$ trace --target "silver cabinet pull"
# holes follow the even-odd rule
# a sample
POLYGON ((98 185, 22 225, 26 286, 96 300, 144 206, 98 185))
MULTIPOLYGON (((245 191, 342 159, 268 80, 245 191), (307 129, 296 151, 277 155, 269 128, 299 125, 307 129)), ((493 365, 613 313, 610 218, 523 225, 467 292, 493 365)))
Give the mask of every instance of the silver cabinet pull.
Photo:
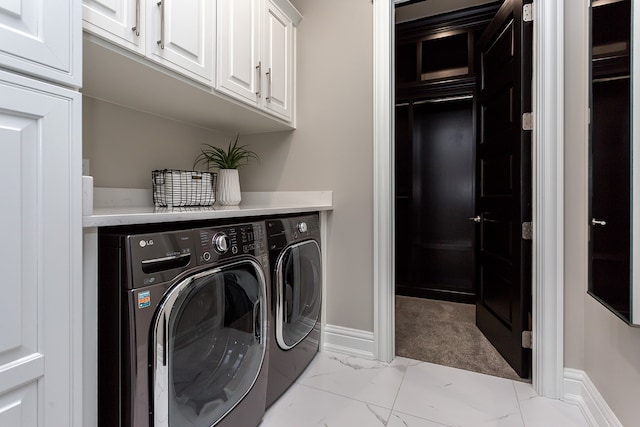
POLYGON ((267 102, 271 102, 272 82, 271 83, 272 75, 271 76, 272 71, 271 68, 269 68, 267 73, 266 74, 267 80, 268 96, 265 98, 267 102))
POLYGON ((470 217, 469 220, 474 222, 476 223, 480 223, 481 221, 481 217, 479 216, 475 216, 477 217, 470 217))
POLYGON ((160 38, 157 42, 161 49, 164 49, 165 21, 165 1, 167 0, 162 0, 156 3, 161 8, 160 27, 160 38))
POLYGON ((136 26, 132 27, 132 31, 134 31, 136 36, 140 36, 140 0, 136 0, 136 16, 135 25, 136 26))
POLYGON ((592 225, 595 226, 606 226, 606 221, 604 220, 600 220, 593 218, 591 222, 592 225))
POLYGON ((256 67, 258 79, 257 84, 257 89, 256 94, 257 98, 260 98, 261 96, 261 62, 260 60, 258 64, 256 67))

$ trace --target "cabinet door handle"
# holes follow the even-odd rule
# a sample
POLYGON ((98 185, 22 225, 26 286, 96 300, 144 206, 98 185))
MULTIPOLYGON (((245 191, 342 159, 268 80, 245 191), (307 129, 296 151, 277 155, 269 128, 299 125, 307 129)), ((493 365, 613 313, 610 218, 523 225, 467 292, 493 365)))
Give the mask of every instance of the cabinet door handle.
POLYGON ((476 223, 480 223, 481 221, 481 217, 479 216, 475 216, 477 217, 470 217, 469 220, 474 222, 476 223))
POLYGON ((593 218, 591 222, 592 225, 595 226, 606 226, 606 221, 604 220, 599 220, 595 218, 593 218))
POLYGON ((167 0, 162 0, 156 3, 161 8, 160 27, 160 40, 157 41, 157 43, 160 47, 160 49, 164 49, 164 45, 165 25, 165 1, 167 0))
POLYGON ((272 80, 271 82, 272 76, 272 72, 271 68, 269 68, 267 74, 266 72, 267 82, 267 90, 268 88, 267 97, 264 99, 268 102, 271 102, 272 88, 272 80))
POLYGON ((136 0, 136 16, 135 25, 136 26, 132 27, 132 31, 134 31, 136 36, 140 36, 140 0, 136 0))
POLYGON ((256 94, 257 98, 261 98, 261 62, 260 60, 257 66, 256 65, 257 75, 257 89, 256 94))

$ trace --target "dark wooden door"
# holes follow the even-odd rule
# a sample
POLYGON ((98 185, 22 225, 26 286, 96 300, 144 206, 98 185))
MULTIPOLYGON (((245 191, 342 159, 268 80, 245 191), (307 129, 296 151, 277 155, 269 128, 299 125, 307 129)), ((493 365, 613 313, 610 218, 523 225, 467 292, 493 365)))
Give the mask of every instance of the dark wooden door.
POLYGON ((476 228, 478 235, 476 273, 478 289, 476 301, 476 324, 520 376, 527 377, 530 369, 531 351, 522 348, 522 331, 529 329, 531 300, 531 241, 523 238, 522 223, 531 221, 531 131, 523 130, 523 113, 531 111, 531 90, 532 22, 523 22, 523 0, 506 0, 481 37, 477 46, 479 70, 478 74, 476 172, 477 170, 476 214, 479 218, 476 228))

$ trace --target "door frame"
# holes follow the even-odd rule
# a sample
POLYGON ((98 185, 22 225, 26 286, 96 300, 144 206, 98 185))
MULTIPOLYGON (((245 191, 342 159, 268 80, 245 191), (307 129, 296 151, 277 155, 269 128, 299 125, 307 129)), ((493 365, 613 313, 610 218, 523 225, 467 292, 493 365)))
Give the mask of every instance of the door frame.
MULTIPOLYGON (((533 340, 532 373, 533 387, 539 395, 552 398, 562 398, 564 327, 563 293, 564 289, 564 224, 564 144, 564 0, 535 0, 533 47, 533 108, 534 112, 533 151, 533 249, 532 294, 533 340)), ((373 321, 374 357, 389 363, 395 356, 395 272, 394 235, 395 220, 394 189, 394 24, 394 0, 374 0, 373 5, 373 35, 374 43, 373 62, 374 214, 374 317, 373 321)))

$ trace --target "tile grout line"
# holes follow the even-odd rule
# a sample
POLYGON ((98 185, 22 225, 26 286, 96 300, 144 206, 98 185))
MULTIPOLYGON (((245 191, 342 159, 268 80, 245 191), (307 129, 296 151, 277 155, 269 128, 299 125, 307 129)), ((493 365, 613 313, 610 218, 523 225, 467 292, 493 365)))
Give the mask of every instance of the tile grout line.
POLYGON ((352 401, 362 403, 366 405, 372 405, 380 408, 392 410, 391 408, 388 408, 379 404, 374 403, 363 400, 350 397, 331 391, 325 389, 310 385, 300 383, 296 383, 296 385, 311 389, 322 392, 330 394, 334 396, 338 397, 352 401))
POLYGON ((411 361, 407 360, 406 368, 402 376, 402 378, 399 384, 395 395, 391 406, 390 412, 385 425, 386 426, 388 425, 391 419, 399 393, 406 376, 409 369, 410 362, 411 361))
POLYGON ((520 401, 517 390, 516 389, 515 381, 513 380, 511 380, 513 390, 515 395, 516 401, 521 418, 523 426, 526 427, 526 423, 525 422, 524 417, 520 403, 520 401))
MULTIPOLYGON (((406 415, 419 419, 439 424, 443 426, 452 427, 447 424, 442 423, 431 419, 421 417, 404 412, 395 410, 395 406, 401 388, 403 384, 411 363, 414 359, 404 358, 410 361, 407 364, 406 368, 399 386, 394 399, 387 423, 387 426, 391 420, 391 415, 392 417, 394 411, 406 415)), ((426 362, 416 360, 417 363, 411 366, 417 366, 426 362)))

